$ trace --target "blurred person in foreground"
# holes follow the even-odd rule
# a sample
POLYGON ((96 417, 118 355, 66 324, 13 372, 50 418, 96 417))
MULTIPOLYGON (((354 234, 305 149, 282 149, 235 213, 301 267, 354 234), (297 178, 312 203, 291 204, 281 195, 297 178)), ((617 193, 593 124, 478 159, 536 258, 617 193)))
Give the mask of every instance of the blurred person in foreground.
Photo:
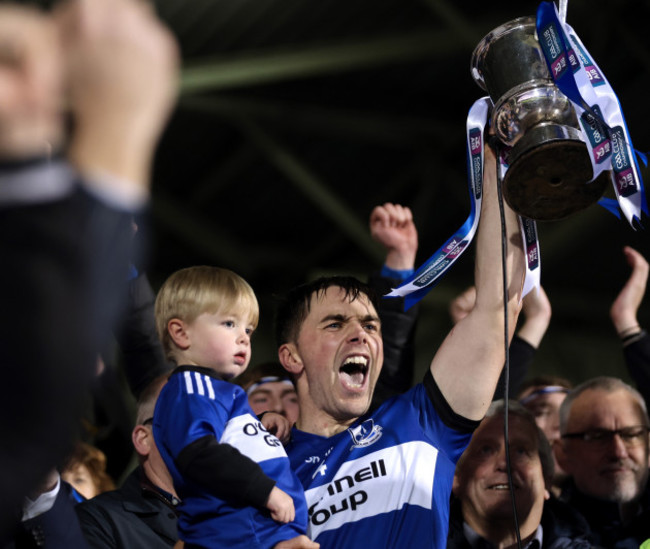
POLYGON ((0 285, 8 289, 3 300, 0 345, 4 379, 0 393, 0 430, 3 434, 3 449, 0 453, 0 538, 9 531, 23 500, 70 449, 86 392, 95 371, 96 356, 119 315, 131 253, 133 213, 145 207, 149 192, 149 172, 154 150, 174 100, 178 57, 175 42, 144 4, 131 0, 72 0, 59 6, 51 17, 33 9, 6 4, 0 7, 0 255, 9 267, 0 273, 0 285), (68 105, 74 128, 66 143, 63 106, 68 105))

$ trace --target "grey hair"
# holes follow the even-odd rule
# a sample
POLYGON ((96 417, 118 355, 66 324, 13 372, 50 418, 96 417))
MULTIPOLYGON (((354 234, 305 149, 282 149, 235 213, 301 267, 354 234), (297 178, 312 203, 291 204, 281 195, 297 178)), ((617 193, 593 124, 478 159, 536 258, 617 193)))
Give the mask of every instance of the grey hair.
POLYGON ((646 425, 650 423, 648 416, 647 407, 644 399, 640 393, 633 387, 618 378, 605 376, 599 376, 586 381, 572 389, 561 404, 559 413, 560 417, 560 430, 561 434, 566 434, 566 430, 571 409, 573 402, 583 393, 589 390, 595 390, 602 391, 609 394, 621 390, 627 391, 633 398, 639 406, 642 412, 644 421, 646 425))

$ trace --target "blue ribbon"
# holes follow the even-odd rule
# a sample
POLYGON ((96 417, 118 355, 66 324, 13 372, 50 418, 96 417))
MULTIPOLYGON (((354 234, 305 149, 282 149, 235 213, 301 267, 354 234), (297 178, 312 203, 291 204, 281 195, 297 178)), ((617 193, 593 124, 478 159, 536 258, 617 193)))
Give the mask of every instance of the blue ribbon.
POLYGON ((422 299, 440 280, 444 274, 465 250, 473 238, 476 228, 477 216, 481 213, 476 209, 482 198, 483 168, 483 129, 487 120, 487 112, 491 103, 488 98, 482 98, 474 103, 468 116, 467 147, 468 182, 471 206, 470 215, 459 229, 414 273, 403 282, 400 286, 385 297, 404 297, 404 309, 407 310, 422 299), (411 288, 404 288, 410 284, 411 288))
MULTIPOLYGON (((610 136, 614 130, 607 124, 599 112, 587 103, 580 92, 573 74, 582 68, 560 21, 555 6, 552 2, 542 2, 539 6, 537 12, 536 25, 539 42, 542 48, 549 71, 557 87, 574 103, 578 105, 591 115, 610 136)), ((641 211, 649 216, 642 175, 637 160, 638 156, 647 167, 647 155, 633 147, 630 135, 618 97, 612 89, 612 94, 616 100, 623 124, 627 143, 633 152, 631 160, 635 165, 640 189, 641 201, 641 211)), ((618 202, 607 199, 600 199, 599 204, 609 211, 613 213, 620 219, 620 207, 618 202)), ((587 60, 588 56, 586 51, 581 51, 583 58, 587 60)), ((634 215, 633 220, 640 224, 640 220, 634 215)), ((599 72, 597 77, 604 78, 599 72)), ((576 39, 578 49, 580 47, 576 39)))

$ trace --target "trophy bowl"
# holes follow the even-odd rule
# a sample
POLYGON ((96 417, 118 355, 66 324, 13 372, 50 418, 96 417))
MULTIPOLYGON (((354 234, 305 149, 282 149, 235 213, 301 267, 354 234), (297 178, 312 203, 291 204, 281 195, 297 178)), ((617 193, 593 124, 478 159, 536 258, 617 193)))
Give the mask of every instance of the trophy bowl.
POLYGON ((507 170, 503 182, 504 197, 512 209, 521 215, 536 220, 552 220, 564 218, 587 207, 599 199, 604 192, 610 177, 607 171, 593 181, 593 170, 589 154, 574 107, 569 100, 554 84, 536 35, 535 18, 522 16, 491 31, 475 48, 471 62, 471 73, 478 85, 488 92, 494 105, 490 119, 491 130, 506 149, 507 170))

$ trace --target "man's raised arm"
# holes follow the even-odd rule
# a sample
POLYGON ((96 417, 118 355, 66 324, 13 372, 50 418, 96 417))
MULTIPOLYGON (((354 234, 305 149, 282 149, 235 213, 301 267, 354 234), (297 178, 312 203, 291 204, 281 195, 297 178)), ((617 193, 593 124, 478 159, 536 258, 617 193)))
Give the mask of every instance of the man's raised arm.
MULTIPOLYGON (((497 197, 496 162, 493 150, 486 146, 482 209, 476 245, 475 283, 477 292, 476 305, 470 313, 453 327, 434 357, 430 367, 433 376, 443 395, 455 413, 472 420, 478 420, 483 417, 491 401, 505 358, 503 288, 500 215, 497 197)), ((509 339, 512 338, 520 309, 522 285, 525 272, 525 262, 517 215, 504 203, 506 218, 507 244, 507 272, 509 339)))

